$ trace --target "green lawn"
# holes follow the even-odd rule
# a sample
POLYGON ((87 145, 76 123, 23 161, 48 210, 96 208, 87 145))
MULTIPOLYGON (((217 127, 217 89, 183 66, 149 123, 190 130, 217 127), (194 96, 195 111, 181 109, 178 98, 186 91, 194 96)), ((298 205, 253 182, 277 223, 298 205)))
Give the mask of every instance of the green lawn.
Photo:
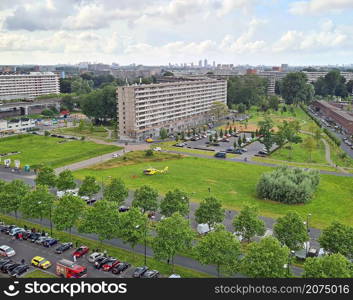
POLYGON ((0 153, 17 152, 21 153, 19 154, 9 156, 12 162, 16 159, 20 160, 22 166, 27 165, 34 165, 43 164, 51 166, 55 168, 61 166, 84 160, 121 149, 117 146, 96 144, 96 143, 85 141, 76 141, 57 138, 32 135, 19 135, 17 136, 0 139, 0 153))
MULTIPOLYGON (((303 163, 310 163, 327 164, 325 157, 325 147, 321 140, 319 143, 319 147, 312 152, 310 157, 310 155, 303 145, 303 143, 293 144, 291 150, 289 144, 284 145, 281 149, 279 149, 271 154, 270 158, 278 160, 303 163)), ((309 136, 305 134, 300 134, 304 142, 304 140, 309 136)))
POLYGON ((94 138, 98 139, 105 140, 108 138, 108 131, 102 126, 94 126, 92 132, 86 125, 83 130, 80 131, 78 127, 59 128, 52 131, 55 133, 67 135, 78 136, 84 136, 90 138, 94 138))
POLYGON ((23 276, 23 278, 59 278, 53 274, 40 270, 35 270, 32 272, 28 273, 23 276))
POLYGON ((304 217, 308 212, 312 214, 311 224, 316 227, 321 228, 329 225, 332 221, 337 220, 347 224, 353 225, 353 179, 349 177, 338 177, 330 175, 321 175, 321 182, 313 200, 309 204, 292 206, 263 200, 256 197, 256 185, 260 175, 264 172, 273 170, 272 168, 260 166, 192 157, 187 157, 176 160, 148 163, 143 163, 102 170, 85 169, 74 173, 80 179, 87 175, 99 176, 106 179, 110 176, 122 178, 130 189, 135 189, 145 184, 155 187, 163 194, 172 189, 179 188, 189 193, 194 201, 199 201, 209 195, 208 188, 212 189, 210 194, 220 199, 225 207, 239 209, 247 202, 255 204, 259 207, 261 215, 272 217, 278 217, 293 209, 304 217), (169 167, 169 173, 152 176, 143 175, 143 170, 151 166, 157 168, 169 167))

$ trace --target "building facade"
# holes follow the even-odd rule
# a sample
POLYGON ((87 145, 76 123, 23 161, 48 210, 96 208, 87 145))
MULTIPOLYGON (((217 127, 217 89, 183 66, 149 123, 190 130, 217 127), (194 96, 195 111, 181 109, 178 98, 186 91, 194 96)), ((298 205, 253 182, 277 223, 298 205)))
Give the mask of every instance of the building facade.
POLYGON ((51 72, 31 72, 28 74, 0 74, 0 100, 25 99, 33 99, 39 96, 50 94, 60 94, 59 80, 59 76, 51 72))
POLYGON ((320 113, 326 116, 328 120, 333 121, 338 124, 342 127, 343 131, 350 135, 353 135, 353 114, 344 110, 339 107, 335 105, 333 105, 325 101, 316 101, 312 104, 320 111, 320 113))
POLYGON ((27 118, 22 118, 18 119, 13 119, 8 121, 6 120, 0 120, 0 133, 18 133, 27 131, 32 129, 36 127, 36 120, 27 118))
POLYGON ((148 84, 117 87, 117 105, 119 120, 119 134, 121 140, 132 140, 141 141, 149 137, 158 137, 160 133, 160 128, 165 128, 169 133, 178 132, 197 125, 201 124, 209 119, 209 112, 213 103, 217 101, 222 102, 226 104, 227 96, 227 81, 222 80, 204 79, 206 80, 186 81, 156 84, 148 84))

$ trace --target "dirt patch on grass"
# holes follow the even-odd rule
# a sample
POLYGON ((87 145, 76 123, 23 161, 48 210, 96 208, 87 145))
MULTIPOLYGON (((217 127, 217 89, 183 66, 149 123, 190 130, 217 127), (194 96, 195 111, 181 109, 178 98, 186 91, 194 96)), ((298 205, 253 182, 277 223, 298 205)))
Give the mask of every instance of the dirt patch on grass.
POLYGON ((110 160, 101 164, 98 164, 94 166, 90 167, 90 169, 97 170, 101 170, 115 168, 119 167, 132 165, 149 162, 158 162, 182 158, 182 155, 176 154, 164 153, 154 152, 154 156, 146 156, 144 151, 133 151, 135 152, 130 152, 121 157, 110 160))

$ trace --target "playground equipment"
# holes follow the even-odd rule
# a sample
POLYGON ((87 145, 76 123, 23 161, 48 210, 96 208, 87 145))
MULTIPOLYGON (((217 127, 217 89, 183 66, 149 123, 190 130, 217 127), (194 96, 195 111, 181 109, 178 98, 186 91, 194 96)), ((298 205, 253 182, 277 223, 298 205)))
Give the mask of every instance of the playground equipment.
POLYGON ((143 173, 146 175, 164 174, 167 173, 168 169, 168 166, 166 167, 162 170, 160 170, 153 168, 149 168, 144 170, 143 173))

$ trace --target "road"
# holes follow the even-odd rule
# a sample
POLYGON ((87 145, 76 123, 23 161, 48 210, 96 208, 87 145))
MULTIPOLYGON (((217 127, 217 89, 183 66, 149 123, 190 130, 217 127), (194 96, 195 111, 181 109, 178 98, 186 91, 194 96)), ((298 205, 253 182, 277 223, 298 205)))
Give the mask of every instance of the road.
MULTIPOLYGON (((29 265, 31 260, 34 256, 41 256, 49 260, 53 264, 50 268, 46 270, 48 273, 55 274, 55 268, 56 262, 63 258, 68 259, 72 261, 72 256, 73 248, 67 251, 60 255, 55 253, 56 246, 49 248, 23 240, 23 241, 18 240, 12 241, 10 237, 4 233, 0 233, 0 245, 7 245, 11 247, 16 251, 16 255, 10 259, 14 261, 19 262, 23 259, 25 259, 25 263, 29 265)), ((108 278, 123 277, 125 278, 130 277, 134 269, 132 266, 121 275, 115 275, 110 272, 101 271, 96 269, 92 264, 88 262, 87 257, 89 256, 85 256, 77 259, 77 263, 83 266, 87 266, 87 271, 88 277, 93 278, 108 278)), ((37 268, 31 266, 27 273, 27 274, 37 268)))

